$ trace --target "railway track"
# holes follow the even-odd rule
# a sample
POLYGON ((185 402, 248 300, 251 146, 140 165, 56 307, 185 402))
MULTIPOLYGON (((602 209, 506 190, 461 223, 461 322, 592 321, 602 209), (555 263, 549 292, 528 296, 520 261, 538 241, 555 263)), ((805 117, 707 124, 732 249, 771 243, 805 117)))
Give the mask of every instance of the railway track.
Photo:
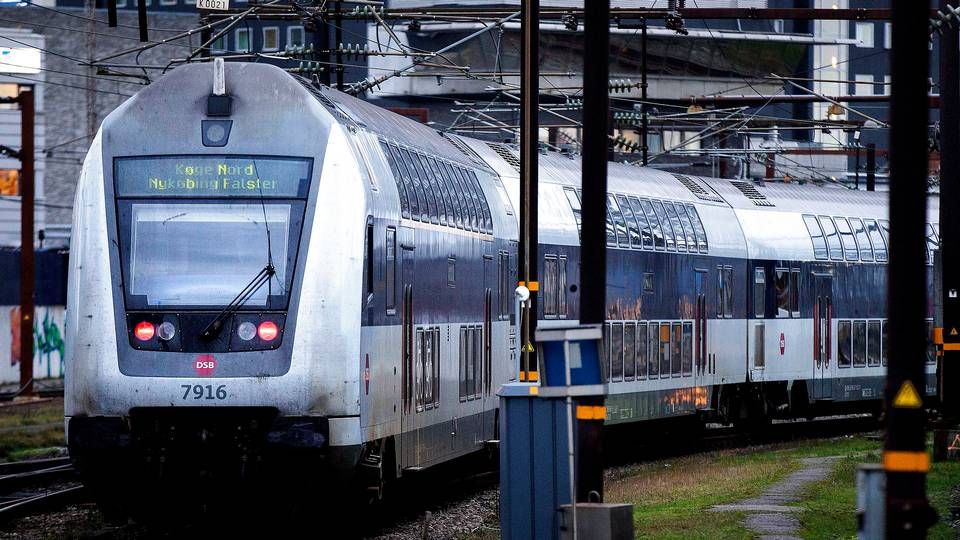
POLYGON ((61 508, 68 504, 82 500, 84 496, 84 487, 77 481, 75 471, 69 459, 65 457, 13 462, 0 464, 0 527, 17 518, 61 508))

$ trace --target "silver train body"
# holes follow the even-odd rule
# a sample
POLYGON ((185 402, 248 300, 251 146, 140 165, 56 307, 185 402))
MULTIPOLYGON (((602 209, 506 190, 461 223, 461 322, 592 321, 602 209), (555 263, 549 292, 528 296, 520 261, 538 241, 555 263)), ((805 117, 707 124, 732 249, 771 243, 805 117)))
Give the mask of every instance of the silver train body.
MULTIPOLYGON (((130 99, 106 118, 85 159, 75 202, 66 327, 66 420, 71 454, 102 499, 116 497, 132 484, 164 483, 196 469, 215 479, 280 472, 344 477, 378 492, 384 480, 484 449, 497 436, 497 388, 518 376, 513 292, 517 277, 518 154, 506 146, 445 134, 325 87, 317 89, 270 65, 230 63, 225 68, 226 98, 212 95, 214 71, 210 65, 181 66, 130 99), (257 283, 247 302, 230 304, 246 285, 257 283), (248 281, 266 268, 266 281, 248 281)), ((609 424, 691 415, 735 421, 758 415, 810 415, 844 406, 878 407, 884 370, 882 330, 885 269, 880 221, 886 219, 885 195, 812 186, 754 184, 698 178, 611 164, 607 354, 609 424), (839 220, 865 230, 833 234, 839 220), (846 242, 871 240, 851 250, 846 242)), ((540 158, 540 325, 573 320, 577 312, 579 160, 551 153, 540 158)))

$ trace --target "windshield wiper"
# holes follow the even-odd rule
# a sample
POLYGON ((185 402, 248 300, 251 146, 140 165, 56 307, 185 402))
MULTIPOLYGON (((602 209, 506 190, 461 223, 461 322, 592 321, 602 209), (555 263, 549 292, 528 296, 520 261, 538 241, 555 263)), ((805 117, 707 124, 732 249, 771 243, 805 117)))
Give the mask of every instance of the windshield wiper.
POLYGON ((213 339, 222 331, 224 324, 228 317, 238 310, 242 306, 265 284, 269 282, 276 272, 272 262, 268 262, 264 267, 237 295, 205 328, 201 333, 201 337, 205 339, 213 339))

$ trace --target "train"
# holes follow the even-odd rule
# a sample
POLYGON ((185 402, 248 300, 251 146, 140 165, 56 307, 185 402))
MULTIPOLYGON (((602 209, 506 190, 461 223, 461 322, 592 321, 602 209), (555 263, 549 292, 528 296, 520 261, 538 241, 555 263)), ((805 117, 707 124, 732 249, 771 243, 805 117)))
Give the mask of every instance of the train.
MULTIPOLYGON (((255 497, 274 499, 274 482, 316 486, 316 492, 347 485, 368 500, 379 500, 393 480, 498 445, 498 387, 518 379, 519 341, 515 300, 518 260, 519 157, 516 147, 443 132, 267 64, 210 62, 179 66, 133 96, 105 118, 85 158, 74 204, 66 324, 65 422, 70 456, 106 514, 123 517, 159 500, 191 509, 256 485, 255 497)), ((645 422, 676 419, 737 423, 880 409, 887 358, 886 264, 889 257, 886 195, 819 185, 705 178, 610 162, 607 227, 607 302, 603 346, 608 426, 643 426, 645 422)), ((549 151, 539 157, 538 326, 575 324, 579 306, 580 158, 549 151)), ((938 198, 929 199, 928 255, 938 248, 938 198)), ((931 344, 924 393, 934 394, 935 356, 931 344)), ((933 270, 928 275, 931 327, 933 270)))

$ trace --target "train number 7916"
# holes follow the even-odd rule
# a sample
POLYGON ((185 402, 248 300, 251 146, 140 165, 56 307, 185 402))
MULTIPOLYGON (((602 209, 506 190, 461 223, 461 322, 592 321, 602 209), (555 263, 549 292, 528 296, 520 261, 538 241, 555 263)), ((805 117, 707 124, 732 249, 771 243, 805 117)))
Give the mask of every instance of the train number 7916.
POLYGON ((182 400, 187 400, 189 396, 196 400, 224 400, 227 396, 226 385, 220 385, 215 387, 212 385, 196 385, 184 384, 180 386, 183 390, 182 400))

